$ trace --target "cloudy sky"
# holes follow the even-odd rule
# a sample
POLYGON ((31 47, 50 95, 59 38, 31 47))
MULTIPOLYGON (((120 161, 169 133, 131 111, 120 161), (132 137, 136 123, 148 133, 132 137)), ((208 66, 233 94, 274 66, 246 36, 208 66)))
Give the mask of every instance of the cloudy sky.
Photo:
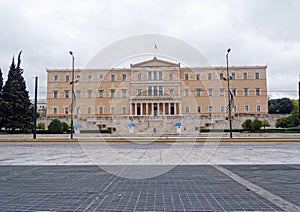
POLYGON ((297 85, 300 68, 300 1, 296 0, 166 0, 72 0, 0 0, 0 67, 6 78, 13 54, 17 57, 18 51, 23 50, 23 67, 28 89, 33 97, 34 83, 34 76, 38 76, 40 81, 39 98, 46 96, 46 68, 71 68, 71 58, 68 52, 72 49, 76 58, 76 68, 83 68, 96 53, 107 46, 121 39, 132 36, 147 34, 160 34, 174 37, 188 43, 199 50, 213 66, 225 66, 225 56, 227 48, 231 47, 230 60, 230 65, 267 65, 269 97, 290 97, 297 98, 297 85))

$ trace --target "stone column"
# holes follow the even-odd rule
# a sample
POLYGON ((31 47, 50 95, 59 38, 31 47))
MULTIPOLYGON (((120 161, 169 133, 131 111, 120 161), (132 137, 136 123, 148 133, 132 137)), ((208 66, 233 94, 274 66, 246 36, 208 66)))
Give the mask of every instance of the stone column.
POLYGON ((146 115, 149 115, 149 111, 148 108, 149 110, 148 105, 150 103, 146 102, 146 115))
POLYGON ((152 102, 151 115, 154 116, 154 103, 152 102))
POLYGON ((171 115, 171 104, 172 103, 168 102, 169 111, 169 115, 171 115))
POLYGON ((160 109, 159 104, 161 103, 157 102, 157 116, 161 115, 160 114, 160 109))
POLYGON ((181 103, 179 103, 179 115, 182 115, 181 107, 181 103))
POLYGON ((137 103, 135 103, 135 116, 137 116, 137 103))
POLYGON ((177 103, 174 102, 174 115, 178 114, 177 113, 177 103))

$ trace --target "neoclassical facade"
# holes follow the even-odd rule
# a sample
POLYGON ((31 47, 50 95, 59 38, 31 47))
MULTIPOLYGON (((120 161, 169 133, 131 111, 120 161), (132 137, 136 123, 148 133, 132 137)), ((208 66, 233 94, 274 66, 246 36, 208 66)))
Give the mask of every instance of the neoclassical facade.
MULTIPOLYGON (((127 117, 131 119, 138 117, 181 117, 180 119, 185 117, 222 116, 227 116, 228 110, 228 100, 227 71, 226 67, 181 67, 180 63, 175 63, 159 59, 155 57, 149 60, 134 64, 130 64, 130 68, 102 69, 76 69, 74 74, 76 82, 74 92, 74 117, 91 118, 95 120, 105 117, 127 117)), ((244 114, 268 114, 268 103, 266 79, 266 72, 267 66, 233 66, 229 68, 230 90, 234 100, 232 109, 233 115, 244 114)), ((68 69, 47 69, 48 76, 47 83, 47 117, 66 117, 70 116, 72 94, 70 85, 72 74, 72 70, 68 69)))

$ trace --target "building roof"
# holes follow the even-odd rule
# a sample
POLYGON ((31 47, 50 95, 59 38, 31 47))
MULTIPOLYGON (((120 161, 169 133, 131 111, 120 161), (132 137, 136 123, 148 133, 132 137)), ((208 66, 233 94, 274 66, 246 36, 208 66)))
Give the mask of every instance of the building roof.
POLYGON ((134 64, 130 64, 131 68, 138 67, 180 67, 180 63, 175 63, 163 60, 157 59, 155 56, 153 59, 149 60, 134 64))

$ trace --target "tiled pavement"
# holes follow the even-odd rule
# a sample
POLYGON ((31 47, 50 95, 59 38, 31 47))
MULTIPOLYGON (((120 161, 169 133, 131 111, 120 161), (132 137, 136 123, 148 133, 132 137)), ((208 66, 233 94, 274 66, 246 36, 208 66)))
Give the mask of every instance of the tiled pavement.
MULTIPOLYGON (((207 165, 184 165, 176 166, 167 173, 149 179, 130 179, 118 177, 108 173, 97 166, 71 166, 0 166, 0 210, 17 211, 133 211, 282 211, 283 209, 224 174, 213 166, 207 165)), ((300 206, 300 176, 299 165, 249 165, 221 166, 235 173, 247 180, 289 201, 297 206, 300 206)), ((130 171, 135 166, 123 166, 130 171)), ((157 168, 155 166, 147 166, 149 170, 157 168)))

